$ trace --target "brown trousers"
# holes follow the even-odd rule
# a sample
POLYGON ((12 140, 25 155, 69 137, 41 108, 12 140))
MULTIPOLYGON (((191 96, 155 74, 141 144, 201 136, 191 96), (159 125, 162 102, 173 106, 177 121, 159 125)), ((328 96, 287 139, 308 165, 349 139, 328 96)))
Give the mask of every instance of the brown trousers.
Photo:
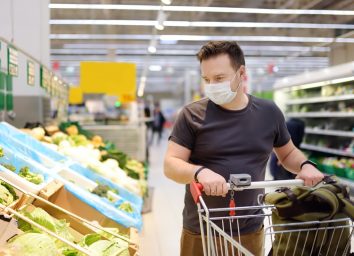
MULTIPOLYGON (((188 230, 183 229, 181 237, 181 251, 180 256, 204 256, 203 251, 202 243, 202 239, 200 234, 196 234, 188 230)), ((264 256, 264 231, 263 226, 259 231, 249 234, 241 235, 240 240, 241 238, 241 245, 247 249, 253 254, 257 256, 264 256)), ((223 250, 223 254, 221 254, 221 247, 219 243, 219 238, 217 238, 218 255, 225 255, 225 250, 223 250)), ((229 255, 239 255, 235 249, 234 254, 233 254, 231 249, 229 245, 229 255)), ((238 242, 239 240, 238 236, 233 238, 238 242)))

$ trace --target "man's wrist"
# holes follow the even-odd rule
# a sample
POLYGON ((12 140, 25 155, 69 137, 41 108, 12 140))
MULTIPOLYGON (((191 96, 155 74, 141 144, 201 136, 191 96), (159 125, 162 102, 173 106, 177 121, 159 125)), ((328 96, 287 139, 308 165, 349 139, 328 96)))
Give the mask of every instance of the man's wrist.
POLYGON ((203 166, 199 166, 201 167, 197 167, 199 168, 195 171, 194 176, 194 181, 198 183, 199 182, 198 179, 198 174, 205 169, 207 168, 203 166))
POLYGON ((311 165, 316 168, 317 168, 317 164, 310 160, 306 160, 302 162, 300 166, 300 172, 302 170, 303 166, 307 165, 307 164, 311 165))

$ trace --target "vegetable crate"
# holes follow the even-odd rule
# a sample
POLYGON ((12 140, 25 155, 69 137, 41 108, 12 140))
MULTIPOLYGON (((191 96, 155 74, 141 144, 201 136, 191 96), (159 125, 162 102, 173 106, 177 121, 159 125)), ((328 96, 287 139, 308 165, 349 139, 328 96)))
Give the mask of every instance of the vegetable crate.
POLYGON ((25 255, 30 252, 34 255, 67 255, 118 255, 120 256, 137 255, 138 246, 131 238, 116 228, 105 228, 95 222, 91 222, 34 194, 25 191, 19 187, 5 179, 1 179, 34 200, 31 204, 27 203, 16 209, 0 204, 0 212, 5 213, 18 220, 18 229, 15 236, 9 239, 9 243, 4 247, 12 253, 11 255, 25 255))

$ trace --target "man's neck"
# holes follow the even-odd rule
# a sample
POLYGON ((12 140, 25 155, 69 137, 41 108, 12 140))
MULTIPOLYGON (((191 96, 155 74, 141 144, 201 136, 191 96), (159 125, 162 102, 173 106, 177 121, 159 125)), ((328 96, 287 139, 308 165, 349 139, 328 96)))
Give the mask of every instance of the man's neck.
POLYGON ((249 100, 248 96, 244 93, 240 91, 237 94, 237 95, 230 103, 222 105, 222 107, 228 110, 241 110, 247 107, 249 100))

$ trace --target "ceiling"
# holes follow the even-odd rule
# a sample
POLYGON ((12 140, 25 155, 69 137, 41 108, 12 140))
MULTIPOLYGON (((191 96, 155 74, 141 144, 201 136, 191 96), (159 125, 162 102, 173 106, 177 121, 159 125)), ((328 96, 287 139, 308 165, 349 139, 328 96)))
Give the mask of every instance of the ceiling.
POLYGON ((184 83, 188 76, 194 77, 193 83, 198 87, 199 79, 199 64, 194 56, 202 45, 209 40, 238 40, 245 53, 250 80, 253 90, 268 90, 277 78, 297 74, 301 72, 327 67, 330 63, 329 54, 334 38, 339 37, 342 43, 354 43, 354 15, 289 14, 281 10, 274 10, 270 13, 258 13, 265 9, 330 10, 354 11, 354 1, 350 0, 231 0, 174 0, 170 6, 165 6, 163 13, 165 15, 164 30, 157 30, 154 25, 158 23, 161 0, 51 0, 51 61, 59 64, 61 75, 72 84, 79 84, 79 61, 126 61, 136 63, 138 72, 137 86, 142 85, 141 77, 146 76, 145 93, 163 93, 173 95, 182 94, 184 87, 184 83), (206 7, 207 12, 191 9, 176 11, 179 7, 206 7), (149 53, 148 46, 156 46, 156 53, 149 53), (131 8, 125 5, 134 5, 134 10, 127 10, 131 8), (210 7, 231 7, 226 9, 210 7), (78 4, 76 5, 57 5, 59 4, 78 4))

